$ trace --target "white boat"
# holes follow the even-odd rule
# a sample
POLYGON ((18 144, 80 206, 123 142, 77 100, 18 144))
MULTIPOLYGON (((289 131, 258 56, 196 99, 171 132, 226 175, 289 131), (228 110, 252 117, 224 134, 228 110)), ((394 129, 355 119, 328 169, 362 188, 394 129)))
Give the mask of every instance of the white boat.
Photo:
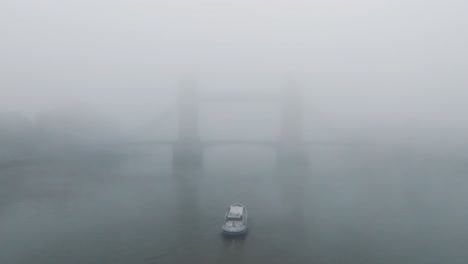
POLYGON ((247 230, 247 216, 248 218, 246 207, 240 203, 236 203, 228 207, 225 217, 225 222, 222 227, 223 233, 227 234, 232 235, 244 234, 247 230))

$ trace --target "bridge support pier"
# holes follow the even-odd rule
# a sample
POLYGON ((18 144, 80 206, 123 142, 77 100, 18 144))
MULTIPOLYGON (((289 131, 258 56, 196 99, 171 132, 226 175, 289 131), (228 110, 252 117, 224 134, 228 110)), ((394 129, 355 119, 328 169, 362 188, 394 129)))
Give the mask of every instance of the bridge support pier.
POLYGON ((305 168, 309 166, 309 160, 308 151, 305 146, 300 146, 292 147, 287 144, 280 144, 276 151, 276 161, 278 166, 283 168, 288 167, 296 168, 298 167, 305 168))
POLYGON ((203 147, 201 142, 179 142, 174 145, 173 152, 173 166, 181 168, 190 167, 203 168, 203 147))

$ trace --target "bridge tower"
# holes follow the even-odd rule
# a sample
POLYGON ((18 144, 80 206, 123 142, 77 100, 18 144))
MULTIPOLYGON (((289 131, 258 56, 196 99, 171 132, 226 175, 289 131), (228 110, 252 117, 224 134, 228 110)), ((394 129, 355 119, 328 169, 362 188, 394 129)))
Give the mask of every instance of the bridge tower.
POLYGON ((304 207, 305 209, 304 198, 305 188, 309 174, 309 162, 307 145, 303 133, 303 104, 302 89, 293 83, 290 83, 283 88, 281 99, 281 103, 280 138, 277 145, 277 171, 278 175, 277 180, 280 187, 281 196, 287 207, 285 209, 292 218, 287 220, 289 225, 296 226, 294 233, 295 239, 302 245, 307 244, 304 227, 305 226, 304 207))
POLYGON ((178 105, 178 139, 174 146, 173 161, 175 167, 181 167, 194 166, 201 167, 203 163, 203 151, 201 139, 199 133, 199 116, 199 95, 194 83, 186 81, 179 86, 178 105))
POLYGON ((304 140, 303 129, 303 114, 302 91, 296 84, 290 83, 284 87, 281 98, 281 118, 280 125, 281 123, 280 131, 281 129, 280 139, 278 143, 277 156, 277 163, 282 166, 284 165, 301 166, 303 167, 308 166, 308 158, 307 147, 304 140))

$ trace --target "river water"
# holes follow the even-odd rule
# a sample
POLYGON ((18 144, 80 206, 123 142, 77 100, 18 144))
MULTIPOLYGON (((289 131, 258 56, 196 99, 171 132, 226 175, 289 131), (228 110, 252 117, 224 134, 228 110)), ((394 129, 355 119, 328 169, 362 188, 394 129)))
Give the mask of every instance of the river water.
POLYGON ((170 149, 145 147, 140 147, 58 156, 1 165, 0 170, 0 263, 32 263, 39 264, 70 263, 316 263, 468 263, 468 164, 464 158, 421 153, 417 154, 390 148, 368 147, 322 146, 311 149, 309 167, 280 168, 275 162, 274 152, 266 148, 242 146, 229 146, 210 149, 205 154, 203 168, 172 168, 170 149), (245 203, 249 212, 249 232, 245 237, 231 238, 221 236, 221 227, 226 207, 237 202, 245 203))

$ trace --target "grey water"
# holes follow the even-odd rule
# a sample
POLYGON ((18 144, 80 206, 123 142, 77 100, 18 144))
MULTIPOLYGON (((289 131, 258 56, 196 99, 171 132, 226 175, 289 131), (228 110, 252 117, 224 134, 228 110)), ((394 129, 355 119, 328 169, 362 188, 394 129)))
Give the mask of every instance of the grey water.
POLYGON ((464 157, 422 152, 415 153, 403 148, 360 146, 323 145, 310 147, 309 167, 282 168, 276 164, 274 152, 268 148, 247 146, 221 146, 206 150, 202 167, 194 168, 172 167, 171 148, 144 146, 70 155, 64 154, 50 158, 2 164, 0 172, 2 182, 0 189, 0 263, 293 263, 466 263, 468 259, 466 248, 468 244, 467 163, 464 157), (227 206, 236 202, 243 202, 249 210, 249 233, 243 238, 226 238, 221 235, 221 227, 227 206))

